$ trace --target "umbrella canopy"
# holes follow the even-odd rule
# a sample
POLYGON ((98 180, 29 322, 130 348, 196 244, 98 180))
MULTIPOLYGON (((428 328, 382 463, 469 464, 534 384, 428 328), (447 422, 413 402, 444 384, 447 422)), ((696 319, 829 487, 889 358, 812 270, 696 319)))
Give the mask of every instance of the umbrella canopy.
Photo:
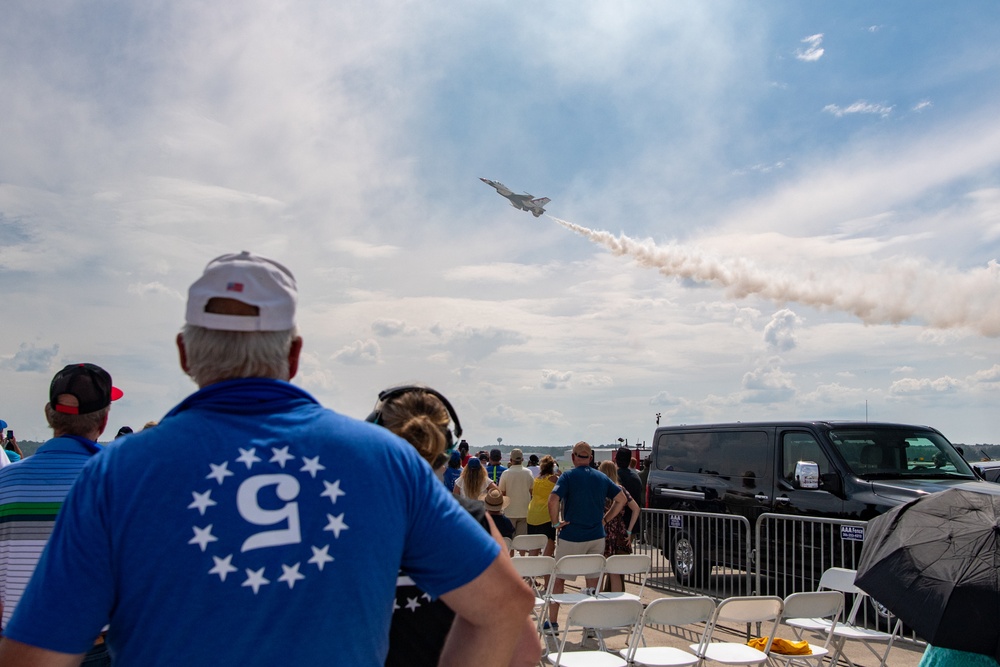
POLYGON ((1000 661, 1000 487, 982 482, 962 485, 917 499, 873 519, 869 523, 855 583, 932 645, 988 655, 1000 661))

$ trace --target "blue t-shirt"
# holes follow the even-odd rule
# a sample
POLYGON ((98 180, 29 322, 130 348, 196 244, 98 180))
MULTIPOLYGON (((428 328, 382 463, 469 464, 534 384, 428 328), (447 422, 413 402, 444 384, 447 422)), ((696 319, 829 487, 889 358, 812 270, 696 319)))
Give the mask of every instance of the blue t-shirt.
POLYGON ((487 476, 491 481, 495 483, 499 483, 500 476, 508 469, 505 466, 499 464, 495 465, 486 465, 487 476))
POLYGON ((452 491, 455 483, 461 474, 463 468, 456 468, 458 469, 447 467, 444 472, 443 479, 444 485, 449 492, 452 491))
POLYGON ((613 499, 621 492, 620 488, 608 477, 599 471, 588 466, 578 466, 564 473, 560 476, 552 492, 563 500, 563 520, 569 523, 559 531, 559 539, 574 542, 584 542, 604 538, 603 517, 605 513, 605 499, 613 499))
POLYGON ((159 425, 112 444, 88 463, 66 500, 47 549, 5 633, 17 641, 65 653, 84 653, 106 623, 108 647, 118 667, 169 665, 301 665, 340 664, 381 666, 385 658, 398 571, 402 567, 422 589, 435 597, 466 584, 483 572, 499 554, 499 547, 443 487, 415 449, 385 429, 333 413, 290 384, 268 380, 236 380, 208 386, 175 408, 159 425), (385 478, 374 493, 371 478, 355 474, 360 469, 377 470, 385 478))

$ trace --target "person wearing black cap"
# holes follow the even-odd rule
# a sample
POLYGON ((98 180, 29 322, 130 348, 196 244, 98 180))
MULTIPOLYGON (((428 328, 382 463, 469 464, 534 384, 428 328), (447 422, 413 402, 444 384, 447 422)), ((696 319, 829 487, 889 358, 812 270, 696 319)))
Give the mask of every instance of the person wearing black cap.
MULTIPOLYGON (((0 523, 0 552, 7 554, 7 566, 0 569, 0 601, 3 611, 2 621, 4 629, 21 599, 27 582, 36 566, 70 486, 85 465, 102 447, 96 442, 107 426, 111 402, 121 397, 123 392, 113 386, 111 376, 101 368, 92 364, 71 364, 59 371, 51 381, 49 401, 45 407, 45 414, 54 436, 40 447, 35 454, 17 465, 0 468, 0 487, 4 488, 0 512, 7 520, 0 523), (33 505, 29 516, 24 509, 26 502, 33 505)), ((84 665, 110 665, 110 659, 103 641, 91 649, 85 659, 84 665)))
POLYGON ((498 484, 501 476, 507 469, 502 463, 502 453, 500 449, 494 448, 489 452, 489 462, 486 466, 487 476, 493 484, 498 484))
POLYGON ((176 338, 180 367, 199 387, 153 427, 113 442, 84 469, 70 493, 48 547, 0 643, 0 665, 69 665, 107 625, 109 650, 120 665, 310 665, 335 663, 360 667, 381 667, 386 655, 392 600, 401 566, 430 595, 442 598, 456 613, 455 629, 442 654, 442 664, 506 665, 534 601, 499 545, 447 492, 414 448, 387 429, 333 412, 290 381, 297 373, 303 344, 296 322, 297 285, 292 273, 278 262, 243 251, 214 258, 188 290, 185 325, 176 338), (360 468, 377 469, 389 483, 376 485, 360 468))
MULTIPOLYGON (((643 484, 637 472, 629 467, 630 462, 633 458, 632 451, 626 447, 620 447, 615 453, 615 462, 617 469, 617 475, 619 483, 641 509, 644 505, 645 492, 643 484)), ((632 511, 627 503, 623 510, 625 525, 630 525, 632 511)), ((641 522, 637 519, 635 523, 635 534, 641 530, 641 522)))

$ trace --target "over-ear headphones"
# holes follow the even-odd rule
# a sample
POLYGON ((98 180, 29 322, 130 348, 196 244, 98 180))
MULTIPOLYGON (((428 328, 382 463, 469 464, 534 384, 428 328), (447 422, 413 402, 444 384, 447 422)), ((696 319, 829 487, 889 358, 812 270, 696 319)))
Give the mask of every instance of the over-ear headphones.
MULTIPOLYGON (((413 392, 420 392, 432 395, 439 399, 449 413, 451 420, 454 425, 454 438, 462 437, 462 428, 455 409, 444 395, 430 387, 419 385, 403 385, 382 390, 379 394, 374 408, 365 421, 379 425, 381 421, 383 408, 385 404, 402 395, 413 392)), ((448 449, 452 447, 452 438, 448 437, 448 449)))

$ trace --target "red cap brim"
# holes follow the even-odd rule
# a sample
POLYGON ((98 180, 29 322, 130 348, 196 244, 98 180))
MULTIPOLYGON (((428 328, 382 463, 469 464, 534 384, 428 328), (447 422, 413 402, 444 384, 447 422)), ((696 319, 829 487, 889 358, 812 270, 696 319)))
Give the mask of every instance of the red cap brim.
POLYGON ((116 387, 112 386, 111 391, 111 401, 115 401, 119 399, 123 396, 123 392, 116 387))

